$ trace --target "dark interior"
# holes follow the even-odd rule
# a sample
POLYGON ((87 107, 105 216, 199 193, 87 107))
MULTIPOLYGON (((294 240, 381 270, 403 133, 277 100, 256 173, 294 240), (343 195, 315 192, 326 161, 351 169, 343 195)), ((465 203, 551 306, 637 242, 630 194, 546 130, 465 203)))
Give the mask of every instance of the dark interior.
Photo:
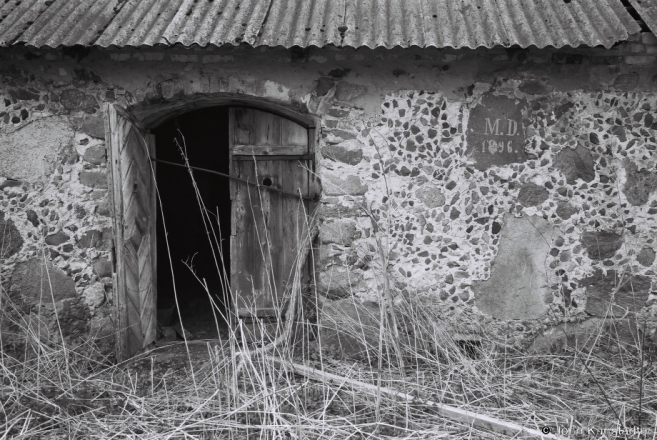
MULTIPOLYGON (((157 162, 156 173, 160 199, 157 215, 157 293, 158 323, 163 327, 174 326, 181 320, 185 330, 191 333, 193 339, 218 338, 217 332, 228 327, 223 317, 229 304, 229 294, 224 290, 222 261, 218 253, 221 249, 226 274, 230 272, 230 220, 231 216, 228 179, 210 173, 194 170, 193 174, 198 190, 207 210, 211 212, 212 225, 216 235, 209 240, 190 174, 186 168, 157 162), (208 294, 196 277, 207 282, 208 289, 216 305, 212 306, 208 294), (177 310, 174 293, 174 278, 180 314, 177 310), (184 262, 192 266, 197 277, 189 269, 184 262), (214 262, 213 249, 219 266, 214 262), (222 245, 217 246, 220 236, 222 245)), ((185 148, 190 165, 229 174, 229 113, 227 107, 215 107, 188 112, 168 120, 155 129, 157 159, 184 164, 181 148, 185 148)))

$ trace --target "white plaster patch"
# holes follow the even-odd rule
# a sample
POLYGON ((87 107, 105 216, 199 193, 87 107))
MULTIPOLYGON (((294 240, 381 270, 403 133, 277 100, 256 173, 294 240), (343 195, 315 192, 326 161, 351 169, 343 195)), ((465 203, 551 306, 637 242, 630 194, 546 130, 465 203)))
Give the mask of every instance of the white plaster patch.
POLYGON ((273 81, 268 80, 263 83, 264 89, 264 96, 276 99, 283 100, 288 100, 290 91, 287 87, 273 81))
POLYGON ((12 132, 0 134, 0 175, 15 179, 33 182, 49 176, 54 170, 57 154, 63 148, 73 142, 75 134, 67 119, 60 117, 52 117, 38 120, 27 124, 12 132))

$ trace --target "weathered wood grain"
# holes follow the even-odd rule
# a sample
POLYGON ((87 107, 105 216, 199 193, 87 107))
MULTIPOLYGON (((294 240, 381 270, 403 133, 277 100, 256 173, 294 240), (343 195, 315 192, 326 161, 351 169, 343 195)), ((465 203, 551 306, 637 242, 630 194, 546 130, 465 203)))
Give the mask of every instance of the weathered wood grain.
POLYGON ((156 329, 155 249, 155 198, 152 171, 149 161, 149 145, 152 150, 152 141, 131 121, 128 113, 116 106, 109 104, 105 107, 109 122, 106 127, 107 132, 111 181, 112 181, 113 219, 116 247, 116 275, 115 292, 116 312, 118 320, 117 343, 117 359, 122 360, 132 356, 154 341, 156 329))

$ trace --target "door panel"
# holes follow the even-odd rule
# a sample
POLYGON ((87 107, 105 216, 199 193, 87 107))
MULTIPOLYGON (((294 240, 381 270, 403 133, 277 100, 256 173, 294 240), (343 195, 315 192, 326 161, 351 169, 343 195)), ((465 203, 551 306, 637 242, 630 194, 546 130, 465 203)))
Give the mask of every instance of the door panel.
MULTIPOLYGON (((272 317, 276 316, 275 307, 281 305, 281 299, 291 283, 299 244, 307 232, 306 217, 309 207, 307 201, 243 183, 237 182, 236 196, 232 203, 236 229, 231 239, 231 286, 236 297, 238 314, 244 317, 254 315, 272 317)), ((269 178, 272 186, 287 192, 308 196, 308 173, 306 169, 309 161, 258 160, 257 164, 252 161, 234 161, 234 175, 242 179, 261 183, 269 178)))
POLYGON ((277 311, 281 311, 285 294, 290 290, 298 255, 301 251, 300 243, 306 243, 308 203, 302 197, 310 197, 312 160, 298 160, 298 156, 308 154, 309 150, 307 130, 295 123, 273 114, 252 109, 232 108, 231 113, 231 175, 260 186, 256 186, 235 180, 231 181, 232 215, 231 260, 231 288, 235 301, 237 316, 245 318, 278 318, 277 311), (284 191, 295 196, 267 190, 268 186, 284 191), (284 155, 294 155, 288 161, 284 155))
POLYGON ((154 155, 154 145, 153 138, 139 129, 124 110, 108 103, 105 108, 108 115, 106 129, 110 168, 111 191, 115 237, 115 254, 116 270, 114 275, 115 297, 118 322, 117 359, 122 360, 132 356, 142 350, 156 339, 156 300, 155 277, 156 270, 155 245, 155 194, 149 155, 154 155))

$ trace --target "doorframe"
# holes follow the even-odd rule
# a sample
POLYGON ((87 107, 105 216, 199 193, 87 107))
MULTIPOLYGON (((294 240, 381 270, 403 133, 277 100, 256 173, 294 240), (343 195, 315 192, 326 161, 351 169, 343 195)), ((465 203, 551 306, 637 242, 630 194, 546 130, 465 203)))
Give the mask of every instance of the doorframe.
MULTIPOLYGON (((306 129, 308 133, 308 155, 313 158, 313 168, 317 161, 317 148, 319 132, 316 128, 319 124, 319 117, 292 107, 260 98, 240 95, 228 94, 220 96, 200 96, 190 100, 182 100, 171 102, 123 107, 119 104, 113 104, 124 110, 131 118, 136 127, 151 139, 149 146, 155 154, 156 147, 151 130, 173 117, 192 111, 210 107, 243 107, 252 108, 272 113, 297 123, 306 129)), ((117 274, 124 269, 120 265, 125 263, 116 260, 116 239, 112 249, 113 273, 113 303, 116 327, 123 321, 123 315, 125 311, 117 299, 120 295, 117 274)), ((108 180, 110 193, 114 185, 121 185, 123 181, 115 182, 116 168, 116 163, 108 162, 108 180)), ((112 213, 112 225, 114 237, 123 237, 122 231, 116 229, 123 226, 117 222, 117 213, 112 213)), ((117 356, 122 357, 122 348, 125 344, 125 340, 115 340, 117 356)), ((115 333, 119 339, 123 338, 126 333, 119 328, 115 328, 115 333)), ((112 145, 110 132, 106 130, 106 148, 112 145)), ((157 267, 153 274, 153 288, 157 288, 157 267)), ((109 115, 105 113, 106 127, 109 126, 109 115)), ((151 195, 152 199, 157 200, 157 195, 151 195)), ((157 303, 157 290, 155 290, 155 300, 157 303)), ((157 202, 155 202, 154 210, 157 210, 157 202)), ((158 189, 153 185, 153 192, 158 189)), ((319 188, 315 190, 319 193, 319 188)))

